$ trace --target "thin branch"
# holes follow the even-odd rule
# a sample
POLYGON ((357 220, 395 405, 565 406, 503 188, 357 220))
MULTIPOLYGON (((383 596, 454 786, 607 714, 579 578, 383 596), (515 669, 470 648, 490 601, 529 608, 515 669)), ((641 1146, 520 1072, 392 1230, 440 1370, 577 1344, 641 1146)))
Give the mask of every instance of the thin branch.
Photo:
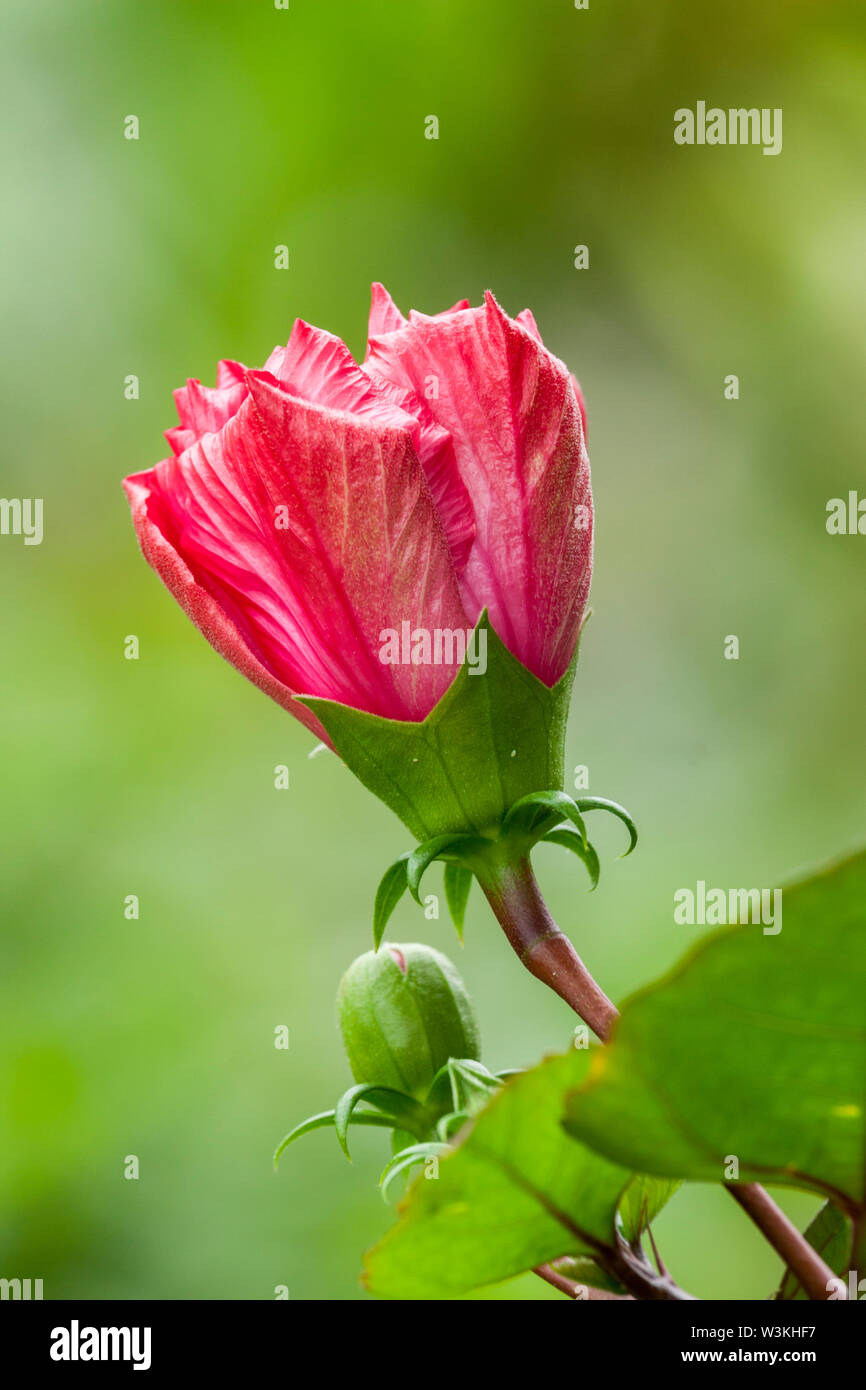
POLYGON ((578 1283, 561 1274, 549 1263, 534 1268, 532 1272, 565 1295, 575 1301, 633 1301, 632 1295, 624 1295, 578 1283))
MULTIPOLYGON (((540 892, 528 857, 478 880, 514 951, 528 970, 561 997, 605 1043, 620 1014, 583 963, 571 943, 553 919, 540 892)), ((751 1183, 728 1188, 798 1279, 811 1299, 826 1299, 837 1277, 759 1184, 751 1183)), ((691 1297, 679 1291, 675 1294, 658 1291, 640 1293, 641 1297, 691 1297)), ((659 1288, 670 1282, 660 1274, 659 1288)), ((627 1287, 634 1287, 618 1272, 618 1276, 627 1287)))
POLYGON ((729 1184, 727 1188, 731 1195, 748 1214, 799 1281, 811 1301, 824 1301, 840 1282, 837 1277, 795 1227, 762 1186, 756 1183, 729 1184))
POLYGON ((851 1261, 858 1278, 858 1283, 866 1278, 866 1209, 861 1208, 854 1219, 851 1261))
POLYGON ((628 1244, 622 1237, 618 1237, 616 1251, 604 1257, 604 1267, 638 1299, 654 1301, 696 1301, 694 1296, 679 1287, 666 1272, 657 1272, 650 1264, 641 1248, 628 1244))
POLYGON ((646 1230, 650 1243, 659 1273, 664 1276, 668 1276, 668 1272, 660 1255, 651 1225, 647 1222, 646 1230))

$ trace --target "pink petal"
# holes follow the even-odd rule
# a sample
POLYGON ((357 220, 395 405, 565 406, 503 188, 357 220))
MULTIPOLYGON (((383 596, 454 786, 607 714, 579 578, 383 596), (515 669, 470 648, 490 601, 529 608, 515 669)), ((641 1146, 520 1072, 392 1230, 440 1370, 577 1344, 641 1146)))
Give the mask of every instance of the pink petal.
POLYGON ((573 654, 589 591, 592 546, 590 477, 577 395, 566 367, 542 346, 533 325, 510 320, 488 293, 484 307, 433 318, 414 313, 408 325, 370 340, 367 369, 419 394, 432 377, 439 382, 439 398, 427 402, 435 419, 453 438, 459 472, 472 497, 478 531, 460 585, 471 620, 487 605, 493 626, 517 657, 549 685, 562 675, 573 654), (585 514, 590 520, 585 529, 575 520, 585 514))
MULTIPOLYGON (((542 338, 532 311, 527 308, 516 315, 516 322, 526 328, 538 342, 542 344, 542 338)), ((587 429, 587 418, 585 402, 582 390, 576 377, 571 373, 570 378, 576 394, 581 416, 584 438, 584 442, 588 438, 587 429)))
POLYGON ((395 407, 393 403, 358 365, 341 339, 302 320, 296 320, 278 370, 275 375, 288 392, 306 401, 402 428, 415 426, 414 419, 395 407))
POLYGON ((475 532, 474 515, 469 495, 459 475, 450 436, 436 423, 428 407, 416 395, 358 367, 345 344, 336 336, 297 320, 279 366, 278 378, 288 391, 309 401, 391 426, 408 430, 427 480, 458 572, 464 568, 475 532))
POLYGON ((204 387, 198 380, 190 379, 185 386, 174 392, 181 428, 193 432, 197 438, 205 433, 218 431, 236 412, 248 392, 243 378, 212 388, 204 387))
POLYGON ((223 359, 218 362, 217 371, 217 388, 225 388, 235 384, 245 384, 246 368, 243 364, 229 359, 223 359))
POLYGON ((588 436, 587 414, 584 396, 579 381, 573 373, 570 373, 570 380, 576 396, 578 406, 580 413, 584 443, 586 443, 588 436))
POLYGON ((542 343, 542 338, 532 311, 527 308, 517 314, 515 321, 523 326, 535 338, 537 342, 542 343))
POLYGON ((364 367, 365 371, 381 393, 412 418, 416 425, 413 440, 446 535, 457 574, 463 574, 476 532, 474 512, 469 493, 460 475, 451 435, 437 424, 427 404, 412 391, 396 385, 364 367))
POLYGON ((174 454, 179 455, 205 433, 217 431, 232 417, 246 397, 245 370, 240 364, 222 360, 217 367, 217 388, 204 387, 197 379, 189 379, 186 385, 173 392, 181 424, 166 431, 165 436, 174 454))
POLYGON ((369 337, 393 331, 406 325, 406 320, 383 285, 378 282, 374 282, 371 288, 371 305, 369 317, 368 333, 369 337))
MULTIPOLYGON (((371 307, 369 317, 368 338, 376 337, 384 333, 395 331, 406 326, 407 321, 383 285, 375 281, 371 287, 371 307)), ((463 298, 453 306, 435 317, 442 317, 469 308, 469 301, 463 298)), ((415 312, 411 310, 410 319, 415 312)))
POLYGON ((173 529, 170 505, 157 484, 157 468, 126 477, 123 485, 130 503, 133 520, 144 557, 159 576, 182 608, 219 654, 274 700, 295 715, 323 741, 330 742, 318 719, 305 707, 294 700, 292 691, 269 671, 253 651, 241 632, 243 618, 239 611, 235 623, 228 610, 194 576, 193 572, 167 537, 173 529))
MULTIPOLYGON (((286 693, 315 694, 395 718, 422 719, 453 679, 455 668, 385 664, 378 659, 385 628, 467 627, 449 549, 408 429, 384 419, 395 407, 380 402, 373 420, 312 404, 290 394, 268 373, 247 373, 248 399, 218 434, 205 435, 187 451, 130 482, 147 492, 147 505, 138 507, 139 531, 145 553, 214 645, 263 688, 262 670, 273 684, 268 691, 286 705, 286 693), (216 605, 204 608, 190 599, 190 582, 216 605), (286 508, 287 530, 276 523, 286 508)), ((337 371, 334 389, 348 388, 337 371)))

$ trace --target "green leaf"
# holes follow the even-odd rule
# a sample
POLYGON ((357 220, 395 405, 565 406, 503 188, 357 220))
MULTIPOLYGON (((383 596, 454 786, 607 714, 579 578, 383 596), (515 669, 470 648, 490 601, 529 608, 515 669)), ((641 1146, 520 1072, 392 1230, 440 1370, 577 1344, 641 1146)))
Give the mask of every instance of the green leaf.
MULTIPOLYGON (((279 1159, 287 1147, 300 1137, 319 1128, 334 1127, 336 1119, 336 1110, 330 1110, 310 1117, 298 1125, 285 1136, 278 1145, 273 1157, 274 1168, 278 1166, 279 1159)), ((351 1124, 376 1127, 392 1128, 397 1122, 393 1117, 374 1112, 357 1112, 352 1117, 351 1124)))
POLYGON ((473 873, 461 864, 453 862, 447 862, 444 869, 444 888, 447 905, 459 938, 462 942, 466 907, 473 880, 473 873))
POLYGON ((626 857, 635 849, 638 839, 638 831, 632 818, 622 806, 608 799, 595 797, 578 798, 576 805, 581 812, 592 810, 605 810, 617 817, 626 825, 629 833, 629 846, 620 857, 626 857))
POLYGON ((374 944, 377 950, 381 942, 389 919, 408 887, 407 866, 409 855, 408 851, 387 869, 380 882, 375 898, 373 926, 374 944))
POLYGON ((557 1271, 578 1284, 597 1289, 607 1290, 619 1294, 625 1294, 627 1291, 622 1284, 591 1257, 586 1255, 567 1257, 557 1261, 555 1267, 557 1271))
POLYGON ((418 1137, 422 1136, 430 1124, 426 1111, 418 1102, 398 1090, 369 1083, 362 1083, 349 1088, 339 1100, 335 1112, 335 1126, 338 1139, 346 1157, 350 1158, 348 1143, 348 1129, 355 1113, 355 1108, 360 1102, 365 1101, 384 1111, 402 1127, 418 1137))
MULTIPOLYGON (((805 1237, 834 1273, 843 1277, 848 1270, 851 1256, 852 1236, 851 1224, 841 1210, 831 1202, 827 1202, 819 1211, 805 1231, 805 1237)), ((795 1274, 787 1270, 774 1297, 777 1301, 807 1300, 808 1296, 795 1274)))
POLYGON ((491 628, 485 612, 476 629, 486 632, 487 658, 486 672, 473 674, 465 662, 446 693, 423 722, 386 719, 324 699, 305 697, 302 702, 316 713, 348 768, 401 818, 420 842, 450 832, 494 835, 507 809, 528 792, 563 786, 565 729, 576 658, 558 683, 549 689, 512 655, 491 628))
POLYGON ((739 925, 713 933, 694 948, 668 976, 628 1001, 607 1048, 596 1052, 589 1081, 569 1099, 567 1124, 574 1136, 616 1161, 655 1174, 722 1181, 729 1158, 738 1158, 740 1178, 814 1189, 851 1211, 863 1204, 866 1168, 866 854, 861 853, 783 891, 782 931, 766 936, 759 925, 739 925))
POLYGON ((570 850, 580 858, 587 868, 591 883, 590 891, 594 891, 598 884, 600 873, 600 864, 598 855, 591 843, 583 841, 577 832, 564 828, 550 830, 542 836, 542 842, 553 843, 570 850))
POLYGON ((615 1246, 617 1204, 632 1175, 627 1171, 567 1138, 560 1122, 565 1093, 585 1077, 590 1053, 574 1049, 564 1056, 549 1058, 536 1069, 519 1074, 490 1101, 458 1148, 440 1160, 438 1181, 417 1181, 410 1190, 401 1220, 366 1257, 366 1283, 380 1297, 403 1299, 454 1298, 478 1287, 504 1279, 564 1254, 605 1252, 615 1246))
POLYGON ((630 1243, 636 1243, 646 1228, 655 1218, 681 1185, 679 1180, 663 1179, 642 1175, 634 1175, 622 1195, 619 1205, 620 1227, 625 1238, 630 1243))

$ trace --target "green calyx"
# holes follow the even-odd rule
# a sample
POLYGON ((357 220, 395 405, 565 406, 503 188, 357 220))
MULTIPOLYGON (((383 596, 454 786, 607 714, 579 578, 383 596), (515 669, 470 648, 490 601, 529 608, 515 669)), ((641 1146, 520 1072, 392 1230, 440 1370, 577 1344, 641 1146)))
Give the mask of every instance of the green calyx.
POLYGON ((379 884, 374 911, 374 943, 378 947, 390 916, 407 889, 418 899, 421 876, 433 860, 445 861, 445 895, 451 915, 460 936, 473 875, 483 882, 495 881, 505 865, 517 863, 542 839, 568 849, 584 862, 594 888, 599 876, 599 857, 587 837, 582 813, 604 808, 625 821, 633 849, 638 835, 629 814, 614 802, 588 797, 576 800, 563 791, 565 732, 578 653, 561 679, 549 688, 515 658, 493 630, 485 611, 477 623, 474 651, 485 650, 485 665, 464 663, 448 690, 423 722, 384 719, 331 701, 309 697, 302 701, 317 715, 347 767, 403 820, 420 844, 389 867, 379 884))
POLYGON ((386 870, 376 895, 373 922, 374 942, 377 950, 391 915, 407 889, 420 905, 421 880, 428 866, 439 859, 445 863, 444 881, 446 900, 458 935, 462 940, 465 909, 474 875, 484 885, 495 885, 507 866, 520 864, 538 842, 553 843, 570 850, 583 862, 589 874, 591 891, 597 886, 600 872, 600 859, 585 830, 584 813, 603 809, 623 821, 629 831, 629 843, 623 857, 631 853, 637 842, 637 828, 627 811, 616 803, 599 797, 573 798, 562 790, 546 790, 525 794, 505 812, 496 833, 484 836, 454 833, 434 836, 400 858, 386 870))
POLYGON ((346 1090, 334 1109, 309 1117, 289 1132, 279 1144, 274 1155, 274 1168, 287 1147, 306 1134, 321 1128, 334 1128, 342 1150, 349 1159, 348 1131, 351 1126, 391 1128, 393 1155, 382 1172, 379 1183, 383 1198, 388 1201, 399 1177, 407 1177, 416 1165, 449 1153, 459 1133, 485 1106, 491 1097, 515 1071, 492 1073, 477 1060, 470 1058, 450 1058, 436 1075, 423 1102, 395 1089, 373 1084, 359 1084, 346 1090))
POLYGON ((465 662, 443 697, 421 723, 383 718, 328 700, 310 697, 302 700, 320 719, 341 758, 357 777, 401 818, 419 842, 447 834, 494 836, 508 810, 529 793, 563 786, 565 730, 577 656, 560 680, 549 688, 512 655, 491 627, 485 611, 476 626, 475 651, 485 650, 484 668, 465 662))

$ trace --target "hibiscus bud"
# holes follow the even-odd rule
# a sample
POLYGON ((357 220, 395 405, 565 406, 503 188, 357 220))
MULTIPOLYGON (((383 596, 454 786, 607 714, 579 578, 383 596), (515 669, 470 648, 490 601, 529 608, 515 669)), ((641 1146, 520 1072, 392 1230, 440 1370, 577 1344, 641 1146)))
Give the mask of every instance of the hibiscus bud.
POLYGON ((429 946, 413 944, 383 946, 378 952, 370 951, 356 959, 343 977, 338 991, 338 1012, 342 1036, 355 1080, 359 1083, 375 1083, 424 1099, 437 1072, 451 1058, 480 1060, 480 1036, 473 1007, 460 975, 447 957, 429 946))
POLYGON ((530 793, 564 786, 563 739, 569 687, 591 579, 593 514, 583 400, 570 370, 545 347, 529 310, 509 318, 490 293, 477 309, 462 301, 443 314, 403 316, 381 285, 374 286, 367 354, 359 363, 339 339, 300 320, 259 371, 224 359, 210 388, 193 379, 175 393, 180 423, 167 432, 170 456, 124 482, 144 556, 217 651, 333 748, 362 782, 391 807, 419 840, 472 828, 492 835, 513 802, 530 793))

